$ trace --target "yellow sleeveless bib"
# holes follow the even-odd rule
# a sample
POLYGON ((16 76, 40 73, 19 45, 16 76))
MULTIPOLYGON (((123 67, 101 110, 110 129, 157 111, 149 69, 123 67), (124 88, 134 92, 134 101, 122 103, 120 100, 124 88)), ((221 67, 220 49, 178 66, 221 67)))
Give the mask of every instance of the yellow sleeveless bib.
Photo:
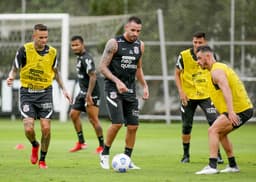
POLYGON ((199 65, 197 64, 196 60, 194 60, 190 52, 190 48, 186 50, 182 51, 181 54, 183 60, 184 68, 181 74, 181 81, 182 87, 189 99, 194 99, 196 100, 208 98, 209 96, 208 86, 210 78, 210 74, 209 71, 201 69, 199 65))
POLYGON ((29 42, 31 43, 27 43, 24 45, 26 53, 26 65, 20 69, 20 78, 22 87, 38 90, 44 89, 50 86, 55 75, 54 71, 53 70, 53 66, 57 52, 55 48, 51 47, 49 49, 49 53, 46 54, 42 56, 38 54, 34 47, 34 42, 29 42))
MULTIPOLYGON (((253 106, 248 96, 244 86, 243 84, 235 72, 230 68, 226 65, 222 63, 217 62, 213 64, 211 71, 213 71, 217 69, 220 69, 224 71, 226 75, 229 85, 231 89, 233 102, 233 108, 236 113, 238 113, 253 107, 253 106)), ((216 108, 220 113, 227 112, 227 106, 222 92, 217 86, 212 83, 210 85, 210 97, 216 108)))

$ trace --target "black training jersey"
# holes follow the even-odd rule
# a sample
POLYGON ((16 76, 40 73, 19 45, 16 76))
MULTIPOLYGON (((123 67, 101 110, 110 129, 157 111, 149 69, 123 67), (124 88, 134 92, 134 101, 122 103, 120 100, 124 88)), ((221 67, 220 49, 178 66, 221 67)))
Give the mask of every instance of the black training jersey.
MULTIPOLYGON (((81 55, 77 56, 77 65, 76 63, 77 76, 79 84, 81 91, 86 92, 88 92, 87 91, 89 84, 90 77, 89 77, 88 73, 96 71, 94 61, 92 57, 86 52, 85 52, 81 55)), ((92 93, 92 95, 98 95, 99 93, 99 89, 97 81, 96 82, 95 87, 92 93)))
MULTIPOLYGON (((127 94, 135 94, 135 88, 136 84, 135 79, 137 69, 137 65, 139 60, 141 56, 141 44, 140 40, 136 40, 135 42, 130 42, 126 41, 123 35, 115 38, 117 42, 118 46, 117 52, 114 54, 111 62, 109 65, 109 70, 125 84, 129 90, 128 93, 124 93, 127 94)), ((106 90, 116 90, 116 85, 111 80, 107 79, 105 81, 106 86, 106 90)))

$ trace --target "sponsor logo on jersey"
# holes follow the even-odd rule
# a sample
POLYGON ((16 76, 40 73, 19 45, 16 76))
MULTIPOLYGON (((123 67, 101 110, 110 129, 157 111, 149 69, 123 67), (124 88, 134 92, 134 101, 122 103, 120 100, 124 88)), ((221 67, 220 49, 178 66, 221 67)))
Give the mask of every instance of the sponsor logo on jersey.
POLYGON ((136 57, 132 56, 122 56, 121 65, 122 68, 125 69, 137 69, 137 65, 133 63, 135 62, 132 60, 136 60, 136 57))

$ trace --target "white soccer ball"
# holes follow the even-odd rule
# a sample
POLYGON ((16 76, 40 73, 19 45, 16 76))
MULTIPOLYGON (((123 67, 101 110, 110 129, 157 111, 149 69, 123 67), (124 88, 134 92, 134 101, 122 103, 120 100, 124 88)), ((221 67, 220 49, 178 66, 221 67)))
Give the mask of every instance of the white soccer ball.
POLYGON ((117 154, 113 157, 112 162, 112 169, 113 167, 114 171, 119 172, 126 172, 128 170, 129 166, 129 165, 131 161, 130 157, 125 154, 121 153, 122 154, 117 154))

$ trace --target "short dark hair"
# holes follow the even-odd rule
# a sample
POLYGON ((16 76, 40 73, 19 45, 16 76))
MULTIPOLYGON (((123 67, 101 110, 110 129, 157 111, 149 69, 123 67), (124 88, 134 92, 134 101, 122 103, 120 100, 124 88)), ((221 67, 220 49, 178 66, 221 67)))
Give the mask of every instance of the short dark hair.
POLYGON ((48 29, 48 27, 46 25, 42 24, 38 24, 34 25, 34 30, 47 31, 48 29))
POLYGON ((196 52, 201 52, 199 51, 204 52, 209 52, 213 53, 213 50, 207 45, 202 45, 204 46, 200 46, 198 47, 196 52))
POLYGON ((84 41, 82 37, 83 36, 78 35, 74 35, 73 37, 72 35, 71 41, 79 40, 82 44, 84 41))
POLYGON ((127 22, 127 23, 134 22, 138 24, 142 24, 142 22, 140 18, 135 16, 131 16, 131 18, 130 16, 127 22))
POLYGON ((193 35, 193 37, 200 38, 205 38, 206 40, 206 33, 204 32, 195 32, 193 35))

